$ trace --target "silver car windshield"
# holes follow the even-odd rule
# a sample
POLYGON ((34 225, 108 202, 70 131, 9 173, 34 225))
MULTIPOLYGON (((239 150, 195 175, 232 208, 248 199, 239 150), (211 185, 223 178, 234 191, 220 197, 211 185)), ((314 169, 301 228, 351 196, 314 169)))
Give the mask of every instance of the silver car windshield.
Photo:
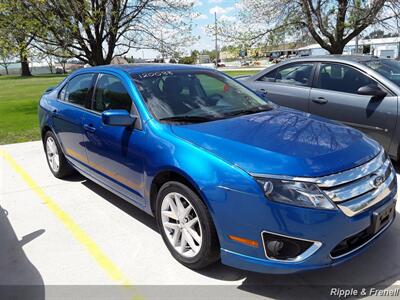
POLYGON ((382 75, 386 78, 394 83, 400 87, 400 62, 398 61, 393 60, 389 59, 375 59, 377 60, 364 61, 363 64, 369 67, 382 75))
POLYGON ((132 78, 153 116, 159 120, 163 121, 190 122, 203 122, 246 114, 254 113, 271 109, 274 105, 269 103, 227 76, 214 71, 198 70, 172 70, 170 71, 161 71, 132 74, 132 78))

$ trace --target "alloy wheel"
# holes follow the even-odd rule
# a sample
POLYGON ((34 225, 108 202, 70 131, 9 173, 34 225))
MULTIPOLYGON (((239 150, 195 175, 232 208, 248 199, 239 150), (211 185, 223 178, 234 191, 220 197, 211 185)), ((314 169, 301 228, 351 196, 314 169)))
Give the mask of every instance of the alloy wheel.
POLYGON ((180 255, 190 258, 198 254, 201 248, 203 239, 200 221, 196 211, 186 197, 179 193, 174 192, 166 195, 162 201, 161 208, 161 218, 163 229, 170 243, 180 255))
POLYGON ((60 163, 60 159, 57 146, 54 139, 51 136, 47 138, 46 143, 46 148, 47 158, 50 166, 54 173, 59 171, 60 163))

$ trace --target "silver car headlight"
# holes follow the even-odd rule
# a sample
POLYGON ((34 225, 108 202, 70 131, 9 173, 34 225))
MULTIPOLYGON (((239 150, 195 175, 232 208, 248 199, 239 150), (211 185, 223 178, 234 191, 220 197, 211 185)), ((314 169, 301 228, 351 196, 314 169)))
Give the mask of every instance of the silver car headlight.
POLYGON ((269 200, 282 203, 303 207, 326 209, 333 210, 337 208, 330 200, 315 184, 311 183, 278 179, 262 178, 255 178, 260 185, 265 195, 269 200))

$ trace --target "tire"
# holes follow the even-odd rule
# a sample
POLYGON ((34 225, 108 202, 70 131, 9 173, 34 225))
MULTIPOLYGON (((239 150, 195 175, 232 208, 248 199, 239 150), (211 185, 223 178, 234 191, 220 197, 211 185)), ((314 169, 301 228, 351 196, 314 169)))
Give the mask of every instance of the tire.
POLYGON ((74 173, 75 171, 69 164, 66 159, 58 142, 56 137, 53 132, 49 130, 45 134, 43 140, 43 144, 47 162, 51 172, 57 178, 64 178, 74 173))
POLYGON ((160 189, 158 193, 156 205, 156 215, 158 226, 164 242, 174 258, 182 264, 191 269, 202 269, 216 262, 220 257, 220 247, 215 227, 207 208, 198 195, 185 185, 179 182, 172 181, 164 184, 160 189), (180 216, 176 216, 170 204, 171 198, 179 213, 177 198, 179 199, 184 209, 188 211, 187 215, 181 212, 180 216), (186 244, 182 249, 182 240, 184 236, 186 244), (188 235, 193 239, 188 243, 188 235), (197 216, 199 222, 194 222, 197 216), (175 233, 178 237, 175 240, 175 233), (171 224, 175 228, 170 228, 171 224), (197 242, 199 237, 201 242, 197 242), (195 247, 190 247, 194 244, 195 247))

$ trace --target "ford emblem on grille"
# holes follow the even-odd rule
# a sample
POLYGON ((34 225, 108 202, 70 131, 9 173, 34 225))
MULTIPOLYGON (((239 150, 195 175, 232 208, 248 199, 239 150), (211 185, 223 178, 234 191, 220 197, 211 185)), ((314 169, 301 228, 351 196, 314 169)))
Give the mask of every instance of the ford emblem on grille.
POLYGON ((380 186, 384 181, 384 177, 381 175, 375 175, 377 176, 373 177, 370 183, 372 187, 376 188, 380 186))

